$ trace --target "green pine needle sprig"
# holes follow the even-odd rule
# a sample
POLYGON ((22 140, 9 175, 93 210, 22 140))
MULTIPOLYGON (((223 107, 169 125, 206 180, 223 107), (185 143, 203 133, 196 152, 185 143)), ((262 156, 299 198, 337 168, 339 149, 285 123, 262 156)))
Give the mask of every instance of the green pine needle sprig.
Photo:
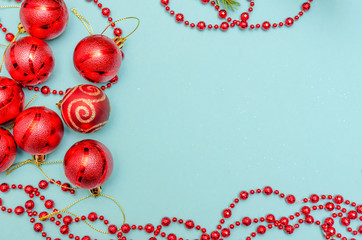
POLYGON ((229 10, 229 7, 233 12, 239 5, 240 7, 240 3, 236 1, 232 0, 216 0, 217 5, 222 6, 220 5, 220 1, 221 1, 227 11, 229 10))

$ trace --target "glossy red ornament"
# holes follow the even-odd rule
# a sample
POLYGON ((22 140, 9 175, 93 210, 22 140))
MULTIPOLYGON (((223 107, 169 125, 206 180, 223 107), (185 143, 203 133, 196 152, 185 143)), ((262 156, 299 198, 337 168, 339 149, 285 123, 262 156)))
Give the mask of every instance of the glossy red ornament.
POLYGON ((4 77, 0 77, 0 124, 4 124, 13 121, 19 114, 24 109, 25 99, 24 93, 22 89, 14 80, 4 77))
POLYGON ((26 31, 32 36, 42 39, 53 39, 57 37, 63 33, 68 23, 69 18, 69 14, 65 2, 62 0, 25 0, 22 4, 20 11, 20 19, 23 26, 26 31))
POLYGON ((1 173, 7 170, 14 162, 16 158, 16 151, 17 149, 16 144, 13 137, 9 131, 2 128, 0 128, 0 173, 1 173))
POLYGON ((73 57, 74 65, 77 71, 87 80, 94 83, 103 83, 109 81, 114 78, 117 74, 121 66, 122 61, 121 50, 113 40, 106 36, 102 35, 92 35, 85 38, 79 42, 75 49, 73 57))
POLYGON ((29 154, 34 155, 46 155, 54 151, 60 143, 62 139, 64 133, 64 129, 63 124, 59 116, 53 111, 47 108, 43 107, 33 107, 23 111, 15 120, 15 125, 13 131, 15 141, 19 147, 29 154))
POLYGON ((92 133, 102 128, 107 122, 109 118, 110 114, 110 103, 108 98, 106 94, 99 88, 93 85, 86 84, 77 86, 67 92, 60 104, 61 112, 62 117, 64 121, 72 130, 77 131, 83 133, 92 133))
POLYGON ((43 83, 48 79, 52 72, 54 68, 54 58, 53 53, 51 49, 47 43, 40 39, 33 37, 23 37, 18 40, 13 42, 8 48, 5 53, 5 65, 7 70, 13 79, 23 86, 32 86, 37 85, 43 83))
POLYGON ((99 187, 105 183, 109 178, 113 170, 113 159, 111 153, 106 146, 99 142, 94 140, 84 140, 74 144, 67 152, 64 159, 64 168, 65 174, 68 179, 72 184, 84 189, 94 189, 99 187))

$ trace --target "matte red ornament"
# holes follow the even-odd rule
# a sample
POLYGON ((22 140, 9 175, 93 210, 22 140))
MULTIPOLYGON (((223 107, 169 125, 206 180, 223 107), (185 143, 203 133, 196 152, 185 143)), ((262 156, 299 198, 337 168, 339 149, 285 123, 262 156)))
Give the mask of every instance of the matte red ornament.
POLYGON ((72 130, 77 131, 83 133, 92 133, 102 128, 107 122, 109 118, 110 114, 110 103, 108 98, 106 94, 99 88, 93 85, 86 84, 77 86, 67 92, 60 104, 61 112, 62 117, 64 121, 72 130))
POLYGON ((19 113, 23 111, 25 102, 25 98, 24 93, 22 89, 14 80, 4 77, 0 77, 0 124, 4 124, 13 121, 19 114, 19 113))
POLYGON ((25 37, 13 42, 8 48, 5 53, 5 65, 7 70, 13 79, 23 86, 32 86, 37 85, 43 83, 48 79, 52 72, 54 68, 54 58, 53 53, 51 49, 47 43, 40 39, 33 37, 25 37))
POLYGON ((113 40, 106 36, 102 35, 92 35, 85 38, 79 42, 75 49, 73 58, 75 67, 78 72, 87 80, 94 83, 103 83, 109 81, 114 78, 117 74, 121 66, 122 61, 121 50, 113 40))
POLYGON ((57 37, 63 33, 68 23, 69 18, 69 14, 65 2, 62 0, 25 0, 22 5, 20 11, 20 19, 23 26, 26 31, 31 35, 38 38, 43 39, 53 39, 57 37))
POLYGON ((14 162, 16 158, 16 151, 17 149, 16 144, 13 137, 9 131, 2 128, 0 128, 0 173, 1 173, 7 170, 14 162))
POLYGON ((54 151, 60 143, 62 139, 64 133, 64 129, 63 124, 59 116, 53 111, 47 108, 43 107, 33 107, 23 111, 15 120, 15 125, 13 131, 15 141, 19 147, 29 154, 34 155, 46 155, 54 151))
POLYGON ((84 140, 74 144, 67 152, 64 159, 64 168, 65 174, 68 179, 72 184, 84 189, 94 189, 99 187, 103 185, 109 178, 113 170, 113 159, 111 153, 106 146, 99 142, 94 140, 84 140))

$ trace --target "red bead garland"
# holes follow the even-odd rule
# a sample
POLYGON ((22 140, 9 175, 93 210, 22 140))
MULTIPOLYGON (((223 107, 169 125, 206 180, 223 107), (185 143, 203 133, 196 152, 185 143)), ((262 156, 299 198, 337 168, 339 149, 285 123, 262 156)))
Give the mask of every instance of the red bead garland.
POLYGON ((253 24, 249 24, 248 22, 250 15, 254 8, 255 4, 254 0, 247 0, 250 2, 248 10, 240 15, 240 19, 233 19, 229 17, 227 19, 227 11, 224 9, 220 9, 220 5, 217 5, 215 1, 205 0, 201 0, 201 3, 206 4, 210 4, 218 13, 218 17, 221 19, 226 19, 227 21, 220 24, 216 24, 214 25, 205 23, 204 21, 200 21, 197 23, 191 23, 187 20, 185 20, 184 14, 180 13, 175 14, 175 11, 171 9, 169 5, 171 1, 167 0, 161 0, 161 4, 170 15, 173 16, 175 15, 175 18, 178 23, 183 23, 187 26, 194 28, 196 25, 198 30, 202 31, 206 29, 219 29, 222 31, 226 31, 230 28, 234 28, 235 26, 239 26, 241 30, 250 29, 257 29, 261 28, 265 31, 274 28, 285 26, 289 27, 293 25, 295 21, 299 20, 300 17, 304 15, 304 13, 310 10, 313 0, 309 0, 301 5, 301 9, 296 16, 292 17, 288 17, 284 22, 274 23, 270 23, 269 21, 265 21, 261 23, 253 24))
MULTIPOLYGON (((189 230, 193 229, 200 231, 199 240, 220 240, 230 237, 234 229, 241 226, 248 227, 253 226, 254 230, 245 240, 250 240, 259 235, 266 235, 270 229, 276 228, 288 234, 293 234, 304 222, 308 225, 315 225, 320 227, 323 233, 325 239, 331 239, 338 238, 342 240, 356 240, 356 238, 348 238, 337 232, 336 225, 339 221, 352 236, 362 235, 362 225, 353 230, 350 226, 351 221, 362 222, 362 206, 348 200, 344 200, 342 196, 338 195, 334 197, 331 195, 318 195, 314 194, 309 197, 297 202, 292 194, 287 196, 282 193, 269 187, 264 188, 241 192, 238 198, 234 199, 230 206, 222 212, 222 216, 215 230, 210 232, 198 225, 192 220, 187 220, 165 217, 161 220, 160 225, 154 225, 150 223, 143 225, 132 225, 126 224, 122 225, 119 232, 117 226, 111 223, 103 216, 93 212, 86 216, 77 217, 59 214, 55 217, 50 218, 49 222, 58 226, 61 234, 66 236, 70 239, 85 240, 92 240, 90 236, 77 236, 71 233, 71 228, 74 223, 87 220, 91 222, 102 221, 106 226, 108 233, 114 235, 120 240, 127 240, 127 235, 135 230, 142 231, 153 236, 148 239, 155 240, 160 237, 170 240, 184 240, 173 233, 166 233, 163 229, 168 227, 172 224, 177 223, 184 226, 189 230), (276 218, 274 214, 268 214, 264 217, 256 218, 245 217, 230 224, 226 225, 226 223, 232 216, 232 210, 240 203, 256 195, 263 195, 267 197, 278 196, 283 200, 285 198, 288 204, 303 204, 299 211, 287 217, 276 218), (314 218, 312 215, 315 211, 326 209, 328 213, 332 206, 338 211, 327 218, 318 220, 316 215, 314 218), (322 201, 327 201, 327 203, 318 205, 316 204, 322 201), (346 209, 349 206, 350 210, 346 209)), ((1 210, 10 214, 15 214, 21 216, 27 213, 35 231, 48 240, 52 239, 44 230, 46 220, 40 223, 37 219, 45 216, 49 213, 45 211, 39 213, 35 211, 36 205, 33 199, 37 197, 44 202, 44 207, 49 211, 57 211, 53 200, 47 199, 39 192, 49 187, 49 183, 55 183, 55 180, 49 181, 41 180, 38 185, 39 189, 29 185, 25 187, 21 185, 11 185, 4 183, 0 185, 0 190, 3 194, 16 189, 22 190, 30 197, 24 206, 18 206, 13 209, 5 207, 3 199, 0 198, 0 202, 1 210)), ((69 192, 74 194, 74 189, 69 192)), ((56 184, 62 184, 58 180, 56 184)))

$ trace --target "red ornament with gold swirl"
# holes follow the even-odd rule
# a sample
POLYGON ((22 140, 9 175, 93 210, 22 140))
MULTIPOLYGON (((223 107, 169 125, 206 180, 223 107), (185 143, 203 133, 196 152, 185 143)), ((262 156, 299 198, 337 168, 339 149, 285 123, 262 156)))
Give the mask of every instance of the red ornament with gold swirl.
POLYGON ((109 118, 110 114, 110 103, 108 98, 106 94, 99 88, 93 85, 87 84, 83 84, 75 87, 67 92, 60 104, 61 114, 64 121, 72 130, 77 131, 83 133, 92 133, 102 128, 107 122, 109 118))

